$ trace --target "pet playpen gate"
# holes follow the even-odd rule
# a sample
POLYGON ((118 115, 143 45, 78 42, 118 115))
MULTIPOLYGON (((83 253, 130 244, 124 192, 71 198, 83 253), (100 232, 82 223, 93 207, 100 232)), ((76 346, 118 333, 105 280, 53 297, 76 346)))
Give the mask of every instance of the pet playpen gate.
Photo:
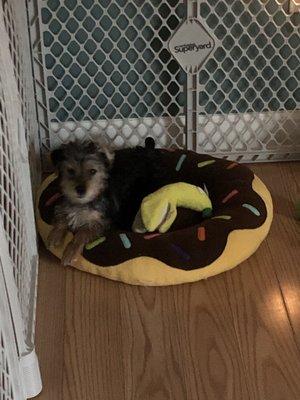
MULTIPOLYGON (((40 388, 38 368, 34 350, 34 331, 37 257, 29 173, 29 167, 34 190, 39 179, 39 156, 41 155, 43 169, 47 169, 47 151, 72 137, 102 137, 114 146, 135 145, 143 142, 146 136, 154 136, 158 146, 186 148, 241 161, 291 160, 300 158, 300 91, 299 87, 300 69, 300 13, 292 13, 290 1, 260 0, 212 0, 208 1, 150 0, 28 0, 26 5, 22 0, 0 0, 0 168, 0 373, 0 399, 22 399, 36 394, 40 388), (198 19, 214 44, 214 48, 202 65, 195 69, 179 64, 170 53, 169 41, 185 20, 198 19)), ((191 44, 179 31, 180 45, 196 51, 197 37, 191 44)))
POLYGON ((32 167, 31 179, 34 184, 38 181, 38 159, 39 149, 37 132, 38 128, 35 108, 29 40, 27 25, 27 13, 25 3, 21 1, 10 1, 0 0, 0 166, 0 396, 1 400, 22 399, 38 394, 40 387, 40 380, 38 364, 34 348, 34 330, 37 264, 38 260, 32 198, 29 159, 32 167))

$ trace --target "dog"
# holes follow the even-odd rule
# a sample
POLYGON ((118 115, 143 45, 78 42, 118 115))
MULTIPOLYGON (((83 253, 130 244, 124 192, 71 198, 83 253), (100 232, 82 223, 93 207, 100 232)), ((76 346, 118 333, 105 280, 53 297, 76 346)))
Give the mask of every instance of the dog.
POLYGON ((77 260, 85 245, 108 231, 113 229, 130 230, 134 219, 143 198, 165 184, 167 174, 164 168, 162 156, 160 150, 155 149, 155 141, 151 138, 146 138, 145 147, 138 146, 133 148, 126 148, 113 151, 95 141, 76 141, 65 144, 51 153, 52 162, 57 171, 63 201, 55 208, 54 226, 48 238, 48 245, 57 246, 63 241, 68 230, 74 234, 72 241, 67 245, 62 258, 62 265, 68 265, 77 260))

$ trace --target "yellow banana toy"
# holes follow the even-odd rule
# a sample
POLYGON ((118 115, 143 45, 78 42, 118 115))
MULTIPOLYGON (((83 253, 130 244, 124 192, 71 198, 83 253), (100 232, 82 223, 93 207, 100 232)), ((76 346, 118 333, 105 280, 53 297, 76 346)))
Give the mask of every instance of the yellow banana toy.
POLYGON ((141 233, 159 231, 157 232, 163 233, 167 232, 175 220, 177 215, 177 207, 187 208, 196 211, 202 212, 203 217, 209 217, 212 212, 212 204, 208 196, 203 189, 194 185, 182 182, 171 184, 165 186, 144 198, 139 211, 136 216, 135 220, 132 227, 133 231, 141 233))

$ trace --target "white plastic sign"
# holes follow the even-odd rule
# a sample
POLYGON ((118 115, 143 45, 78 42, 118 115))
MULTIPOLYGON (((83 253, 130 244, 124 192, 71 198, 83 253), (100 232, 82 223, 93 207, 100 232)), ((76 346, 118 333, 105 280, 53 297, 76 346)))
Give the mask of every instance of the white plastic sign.
POLYGON ((201 24, 199 20, 195 18, 191 18, 186 20, 175 33, 169 42, 169 49, 174 57, 185 71, 190 73, 194 73, 198 72, 202 65, 214 48, 215 44, 214 40, 207 32, 201 24))

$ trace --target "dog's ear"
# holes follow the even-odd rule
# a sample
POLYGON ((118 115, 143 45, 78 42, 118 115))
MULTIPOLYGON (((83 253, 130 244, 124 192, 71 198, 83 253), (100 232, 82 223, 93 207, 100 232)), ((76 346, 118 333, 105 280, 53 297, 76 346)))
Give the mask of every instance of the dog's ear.
POLYGON ((106 146, 104 145, 105 146, 101 146, 100 151, 99 153, 107 168, 111 168, 112 165, 114 160, 114 152, 106 146))
POLYGON ((97 154, 101 162, 103 162, 106 167, 106 168, 110 168, 112 165, 114 158, 114 152, 100 139, 89 142, 87 145, 87 149, 86 147, 87 152, 97 154))
POLYGON ((59 148, 54 150, 51 152, 51 160, 54 166, 54 167, 58 167, 58 166, 61 162, 65 160, 65 153, 63 148, 59 148))

